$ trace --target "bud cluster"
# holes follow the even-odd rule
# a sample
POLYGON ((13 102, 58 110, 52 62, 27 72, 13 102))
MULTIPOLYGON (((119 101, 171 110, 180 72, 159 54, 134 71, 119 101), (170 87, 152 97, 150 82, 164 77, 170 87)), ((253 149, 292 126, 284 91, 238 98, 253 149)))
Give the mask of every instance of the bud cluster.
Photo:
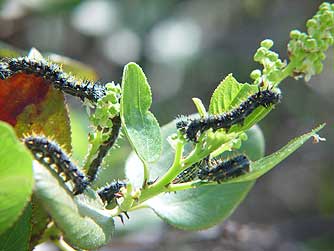
POLYGON ((261 42, 261 46, 256 52, 254 56, 254 61, 258 62, 263 65, 263 70, 256 69, 251 72, 250 77, 254 80, 254 84, 260 85, 266 87, 266 88, 274 86, 278 82, 279 82, 282 70, 287 64, 280 59, 278 54, 270 50, 274 44, 272 40, 266 39, 261 42))
POLYGON ((106 95, 97 101, 96 106, 94 113, 90 116, 90 120, 91 120, 94 126, 98 126, 104 128, 112 128, 113 124, 112 123, 112 118, 119 115, 120 111, 120 103, 119 101, 121 93, 121 89, 119 85, 113 82, 106 84, 106 95))
POLYGON ((325 51, 334 44, 334 4, 326 3, 321 4, 318 11, 315 16, 307 21, 307 34, 298 30, 292 30, 290 33, 290 40, 288 44, 288 51, 289 63, 287 66, 286 62, 281 60, 278 54, 270 50, 273 45, 273 41, 268 39, 261 42, 261 46, 256 52, 254 56, 254 61, 258 62, 263 65, 263 70, 256 69, 251 72, 250 77, 254 80, 254 84, 261 86, 265 88, 269 88, 276 85, 289 75, 298 78, 304 77, 305 81, 308 81, 313 75, 321 73, 323 66, 323 61, 326 57, 325 51))
POLYGON ((307 21, 307 33, 300 32, 299 30, 291 30, 290 35, 291 40, 288 45, 288 54, 291 62, 296 62, 294 70, 292 74, 295 78, 303 77, 307 82, 311 77, 313 75, 321 73, 323 66, 323 61, 326 57, 325 53, 328 48, 333 45, 334 41, 333 34, 334 36, 334 4, 326 3, 320 4, 320 6, 318 11, 315 16, 307 21))

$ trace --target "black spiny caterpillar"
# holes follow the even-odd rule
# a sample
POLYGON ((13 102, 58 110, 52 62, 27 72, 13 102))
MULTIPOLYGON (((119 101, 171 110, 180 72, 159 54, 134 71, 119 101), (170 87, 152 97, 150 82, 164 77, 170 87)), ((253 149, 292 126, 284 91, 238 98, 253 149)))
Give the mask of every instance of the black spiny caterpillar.
POLYGON ((202 180, 218 182, 219 183, 223 181, 228 179, 237 177, 249 172, 250 170, 250 163, 248 159, 245 155, 239 155, 235 157, 227 160, 218 160, 214 159, 209 161, 207 166, 201 168, 198 173, 198 178, 202 180))
POLYGON ((41 136, 30 136, 23 139, 24 143, 38 161, 46 167, 51 170, 55 171, 59 174, 64 174, 66 178, 65 182, 69 180, 74 184, 73 193, 75 195, 82 193, 85 190, 89 183, 84 174, 72 163, 67 155, 63 151, 57 143, 50 141, 46 138, 41 136))
POLYGON ((247 100, 243 102, 236 108, 229 112, 224 113, 219 115, 210 115, 203 118, 195 119, 188 119, 186 120, 182 119, 177 122, 176 126, 179 130, 185 134, 187 139, 191 141, 197 142, 200 135, 211 128, 214 132, 219 129, 223 128, 227 130, 233 125, 238 124, 242 124, 246 117, 252 113, 257 107, 262 106, 266 108, 272 105, 279 103, 281 99, 281 94, 274 92, 270 90, 263 90, 265 91, 260 91, 250 96, 247 100))
POLYGON ((108 139, 101 144, 98 150, 98 153, 96 157, 91 163, 90 167, 87 173, 88 178, 91 182, 95 180, 98 171, 103 159, 107 154, 109 150, 110 149, 111 149, 116 142, 116 141, 119 136, 121 128, 121 119, 119 115, 112 119, 113 125, 112 132, 108 139))
POLYGON ((192 181, 198 179, 198 173, 200 169, 202 164, 203 164, 202 161, 201 161, 194 164, 187 168, 183 171, 174 179, 172 183, 175 184, 187 182, 192 181))
POLYGON ((220 182, 232 178, 237 177, 241 175, 250 171, 250 164, 248 158, 244 155, 240 155, 233 158, 225 160, 214 158, 210 160, 206 158, 201 161, 194 164, 183 171, 173 180, 173 184, 182 183, 197 180, 202 180, 220 182))
POLYGON ((55 88, 60 90, 68 94, 81 98, 81 100, 87 99, 94 103, 94 102, 106 95, 106 90, 104 85, 100 83, 95 83, 88 81, 81 82, 77 80, 73 77, 64 72, 58 65, 50 63, 43 59, 39 60, 33 59, 26 57, 20 57, 16 58, 7 58, 1 59, 0 64, 0 79, 4 80, 18 73, 32 74, 43 78, 51 83, 55 88))
POLYGON ((98 191, 98 194, 103 202, 108 204, 113 201, 113 199, 117 198, 117 197, 120 192, 121 188, 126 187, 127 183, 123 181, 114 181, 107 186, 102 188, 98 191))

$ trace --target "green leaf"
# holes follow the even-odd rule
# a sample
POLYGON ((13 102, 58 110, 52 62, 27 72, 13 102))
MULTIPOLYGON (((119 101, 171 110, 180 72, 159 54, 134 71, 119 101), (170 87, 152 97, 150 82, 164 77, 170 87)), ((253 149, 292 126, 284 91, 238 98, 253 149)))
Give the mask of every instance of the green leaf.
POLYGON ((0 121, 0 196, 0 233, 4 231, 14 223, 22 212, 30 198, 32 192, 33 184, 32 162, 32 158, 29 152, 17 138, 11 126, 6 123, 0 121))
POLYGON ((254 125, 249 129, 246 132, 248 138, 247 140, 242 142, 242 147, 235 152, 242 153, 247 153, 247 157, 251 160, 255 160, 259 159, 264 156, 265 152, 265 139, 261 129, 258 125, 254 125))
POLYGON ((215 90, 211 98, 210 103, 209 110, 210 114, 221 114, 228 111, 233 107, 237 106, 244 100, 248 98, 249 94, 257 91, 258 87, 253 85, 245 84, 240 84, 230 73, 218 86, 215 90))
POLYGON ((252 171, 248 174, 242 176, 238 178, 228 181, 228 183, 242 182, 254 180, 265 174, 295 151, 300 147, 310 138, 315 135, 320 130, 326 125, 322 124, 314 129, 310 132, 303 135, 292 140, 286 145, 276 152, 270 155, 256 161, 251 164, 252 171))
MULTIPOLYGON (((242 84, 238 83, 236 79, 230 73, 220 84, 216 89, 213 94, 210 101, 209 112, 211 114, 221 114, 230 111, 238 106, 250 96, 258 91, 258 86, 254 85, 246 84, 248 83, 242 84)), ((268 114, 273 107, 267 108, 262 107, 259 107, 247 117, 242 125, 238 124, 231 127, 228 133, 234 132, 238 132, 246 130, 258 122, 268 114)))
MULTIPOLYGON (((161 218, 178 228, 190 230, 204 229, 214 225, 228 217, 244 198, 251 188, 254 182, 244 182, 246 183, 216 185, 214 186, 207 186, 168 194, 164 194, 147 201, 147 205, 153 209, 161 218)), ((160 177, 166 172, 173 162, 174 155, 174 151, 166 138, 176 132, 175 121, 173 121, 162 127, 163 145, 163 154, 157 162, 150 165, 151 175, 150 180, 160 177)), ((131 154, 128 159, 126 165, 126 175, 130 182, 136 187, 140 187, 143 182, 143 173, 142 164, 135 154, 131 154)), ((263 152, 262 146, 256 146, 257 142, 263 145, 263 142, 256 140, 252 145, 261 150, 254 154, 258 159, 263 152)), ((244 151, 242 147, 239 151, 244 151)), ((256 139, 258 137, 249 137, 256 139)))
POLYGON ((152 100, 150 87, 142 70, 136 63, 130 63, 124 67, 122 82, 121 115, 123 128, 133 148, 143 161, 152 162, 156 161, 159 157, 161 152, 161 135, 159 125, 155 117, 149 110, 152 100))
POLYGON ((157 231, 161 231, 162 226, 163 224, 159 217, 151 210, 135 210, 137 211, 132 211, 130 215, 131 219, 124 224, 119 220, 115 221, 116 228, 117 230, 115 234, 115 238, 133 233, 139 233, 144 236, 147 235, 152 235, 156 234, 157 231))
POLYGON ((27 251, 29 246, 29 240, 31 231, 30 218, 31 220, 32 211, 30 203, 25 209, 23 213, 18 220, 11 228, 7 229, 4 233, 0 235, 0 250, 3 251, 27 251))
POLYGON ((201 187, 194 189, 179 191, 174 194, 164 194, 148 201, 147 203, 157 214, 160 217, 168 223, 178 228, 189 230, 196 230, 205 229, 210 227, 225 219, 233 213, 234 209, 240 204, 252 187, 254 183, 252 182, 243 182, 245 183, 231 184, 225 184, 201 187))
POLYGON ((39 201, 37 200, 35 195, 33 195, 30 204, 32 207, 32 216, 30 221, 32 229, 31 228, 30 246, 32 250, 40 241, 47 227, 51 220, 48 214, 41 205, 39 201))
POLYGON ((34 172, 36 184, 35 189, 36 196, 37 196, 44 208, 49 214, 59 229, 63 232, 65 240, 71 245, 77 248, 86 249, 97 249, 97 248, 107 244, 110 240, 114 229, 114 223, 109 211, 105 210, 101 202, 95 192, 89 189, 86 189, 85 194, 77 195, 74 200, 72 196, 64 187, 63 181, 43 166, 39 165, 38 162, 34 162, 34 172))
POLYGON ((253 161, 257 160, 263 157, 265 152, 265 140, 262 131, 258 125, 255 125, 246 131, 247 136, 247 140, 242 142, 240 149, 233 150, 232 152, 228 151, 225 152, 221 155, 227 157, 225 158, 230 158, 239 154, 246 154, 249 159, 253 161))
POLYGON ((200 116, 203 117, 207 115, 206 109, 205 108, 202 102, 199 98, 192 98, 193 101, 195 105, 200 116))

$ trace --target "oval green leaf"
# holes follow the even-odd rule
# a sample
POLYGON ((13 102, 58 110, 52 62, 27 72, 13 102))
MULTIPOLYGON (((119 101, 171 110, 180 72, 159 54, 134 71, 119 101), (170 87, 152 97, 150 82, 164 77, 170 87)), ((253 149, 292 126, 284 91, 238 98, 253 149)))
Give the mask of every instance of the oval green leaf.
POLYGON ((48 212, 58 227, 64 233, 64 238, 71 246, 82 249, 97 249, 97 248, 107 244, 111 239, 114 229, 114 222, 108 211, 103 209, 103 206, 99 200, 95 197, 96 195, 92 190, 88 190, 85 194, 80 195, 73 199, 72 195, 66 190, 65 190, 63 182, 60 178, 55 176, 43 166, 39 165, 38 162, 34 162, 34 172, 36 185, 35 190, 36 195, 41 202, 46 211, 48 212))
POLYGON ((0 250, 3 251, 25 251, 29 250, 29 240, 31 232, 31 227, 30 222, 32 214, 32 211, 30 203, 25 209, 23 213, 15 223, 13 226, 8 229, 2 234, 0 236, 0 250))
MULTIPOLYGON (((230 111, 238 106, 250 96, 258 91, 258 86, 245 83, 246 84, 240 84, 230 73, 219 85, 215 90, 212 96, 210 101, 209 112, 211 114, 221 114, 230 111)), ((238 124, 232 126, 229 132, 238 132, 246 130, 253 126, 263 118, 270 112, 273 107, 265 108, 261 106, 256 109, 245 119, 243 125, 238 124)))
POLYGON ((30 198, 32 192, 33 184, 32 159, 31 155, 25 148, 22 143, 18 140, 12 127, 5 123, 0 121, 0 196, 0 233, 4 231, 12 225, 19 217, 30 198))
POLYGON ((32 198, 30 203, 32 207, 32 216, 30 221, 31 229, 30 245, 31 249, 37 245, 42 237, 46 229, 51 220, 50 216, 48 214, 44 209, 39 201, 37 200, 35 195, 33 194, 32 198))
POLYGON ((215 225, 230 216, 245 197, 253 186, 254 182, 243 182, 245 183, 231 184, 222 184, 218 185, 201 187, 194 189, 179 191, 174 194, 165 194, 156 197, 148 201, 147 205, 151 207, 157 215, 170 224, 178 228, 188 230, 199 230, 208 228, 215 225))
POLYGON ((145 75, 140 67, 134 63, 130 63, 124 67, 122 82, 121 115, 122 123, 125 132, 133 148, 141 159, 148 162, 154 162, 159 158, 161 151, 161 144, 162 144, 160 128, 158 123, 153 114, 149 111, 152 101, 151 91, 145 75))

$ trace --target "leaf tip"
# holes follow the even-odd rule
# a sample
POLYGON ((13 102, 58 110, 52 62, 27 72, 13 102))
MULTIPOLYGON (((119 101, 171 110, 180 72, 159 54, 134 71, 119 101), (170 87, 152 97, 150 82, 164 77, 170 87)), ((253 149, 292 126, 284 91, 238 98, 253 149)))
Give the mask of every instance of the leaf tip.
POLYGON ((141 69, 141 68, 137 63, 133 62, 129 62, 129 63, 125 65, 125 69, 132 68, 137 68, 141 69))

